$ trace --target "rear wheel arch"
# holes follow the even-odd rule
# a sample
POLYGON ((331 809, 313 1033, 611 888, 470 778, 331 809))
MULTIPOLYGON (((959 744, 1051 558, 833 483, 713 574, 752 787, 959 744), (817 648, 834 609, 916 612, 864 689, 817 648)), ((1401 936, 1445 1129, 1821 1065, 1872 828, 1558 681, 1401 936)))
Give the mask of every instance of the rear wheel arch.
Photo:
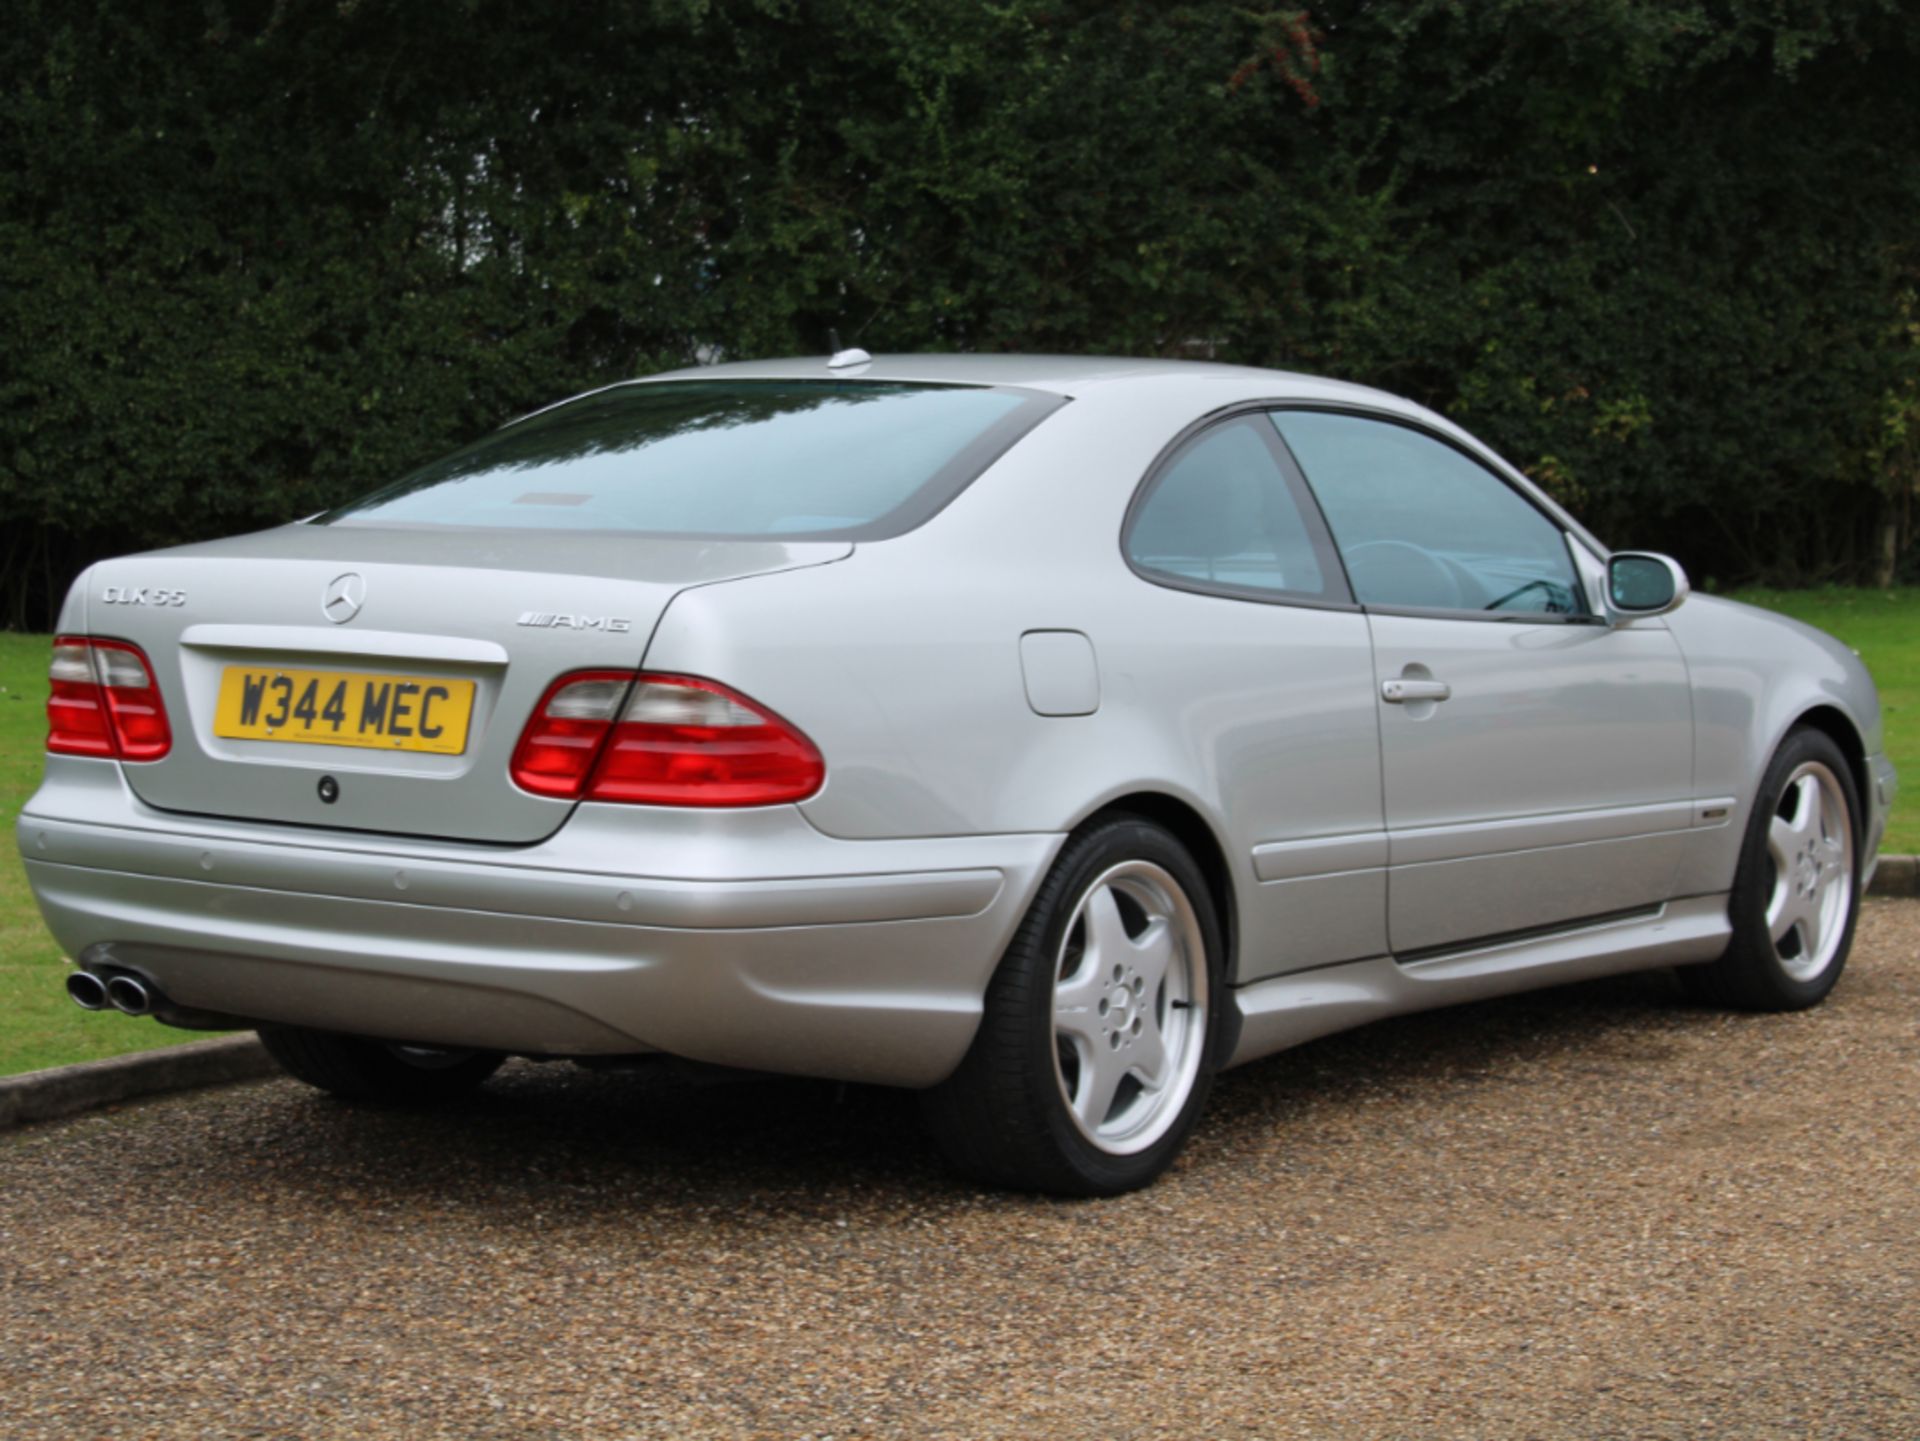
POLYGON ((1221 932, 1223 984, 1230 984, 1235 971, 1239 931, 1232 871, 1214 828, 1194 805, 1164 792, 1142 791, 1109 800, 1074 824, 1071 834, 1076 835, 1117 817, 1132 816, 1151 821, 1171 833, 1185 848, 1205 878, 1221 932))

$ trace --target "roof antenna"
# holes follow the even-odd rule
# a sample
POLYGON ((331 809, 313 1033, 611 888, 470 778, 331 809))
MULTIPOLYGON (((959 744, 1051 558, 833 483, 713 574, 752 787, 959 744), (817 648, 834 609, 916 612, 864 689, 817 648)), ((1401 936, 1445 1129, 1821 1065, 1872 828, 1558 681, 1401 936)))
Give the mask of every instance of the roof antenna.
POLYGON ((832 352, 827 364, 830 370, 841 370, 866 365, 873 359, 868 351, 857 347, 842 350, 838 329, 830 327, 828 333, 832 352))

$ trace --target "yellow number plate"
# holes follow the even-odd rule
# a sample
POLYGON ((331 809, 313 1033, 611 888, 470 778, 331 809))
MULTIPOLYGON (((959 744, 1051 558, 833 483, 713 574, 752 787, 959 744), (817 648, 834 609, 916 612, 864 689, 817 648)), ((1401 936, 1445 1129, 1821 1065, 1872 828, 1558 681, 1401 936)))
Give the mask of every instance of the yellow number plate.
POLYGON ((476 683, 466 680, 230 665, 224 671, 212 729, 220 737, 453 754, 465 751, 476 683))

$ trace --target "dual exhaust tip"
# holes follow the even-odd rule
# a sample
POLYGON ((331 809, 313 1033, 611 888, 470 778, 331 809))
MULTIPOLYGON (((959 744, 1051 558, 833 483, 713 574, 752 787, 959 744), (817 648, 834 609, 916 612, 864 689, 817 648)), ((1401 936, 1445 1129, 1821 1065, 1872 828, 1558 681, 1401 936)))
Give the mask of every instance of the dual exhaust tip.
POLYGON ((153 1013, 158 995, 147 983, 132 975, 117 974, 105 979, 88 971, 75 971, 65 980, 68 996, 84 1010, 95 1011, 114 1009, 131 1016, 145 1016, 153 1013))

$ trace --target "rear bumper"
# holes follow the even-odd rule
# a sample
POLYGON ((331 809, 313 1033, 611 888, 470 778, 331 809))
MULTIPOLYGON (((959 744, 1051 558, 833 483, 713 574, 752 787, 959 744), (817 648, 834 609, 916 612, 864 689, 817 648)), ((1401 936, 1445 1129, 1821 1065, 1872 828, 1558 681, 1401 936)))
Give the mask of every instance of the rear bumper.
POLYGON ((704 813, 587 805, 543 845, 506 849, 220 821, 156 811, 134 798, 112 762, 55 759, 16 828, 31 885, 54 936, 82 964, 125 967, 146 974, 179 1007, 421 1043, 561 1055, 661 1051, 717 1064, 918 1087, 948 1075, 972 1040, 987 982, 1060 838, 1049 834, 848 842, 822 836, 794 808, 704 813))

